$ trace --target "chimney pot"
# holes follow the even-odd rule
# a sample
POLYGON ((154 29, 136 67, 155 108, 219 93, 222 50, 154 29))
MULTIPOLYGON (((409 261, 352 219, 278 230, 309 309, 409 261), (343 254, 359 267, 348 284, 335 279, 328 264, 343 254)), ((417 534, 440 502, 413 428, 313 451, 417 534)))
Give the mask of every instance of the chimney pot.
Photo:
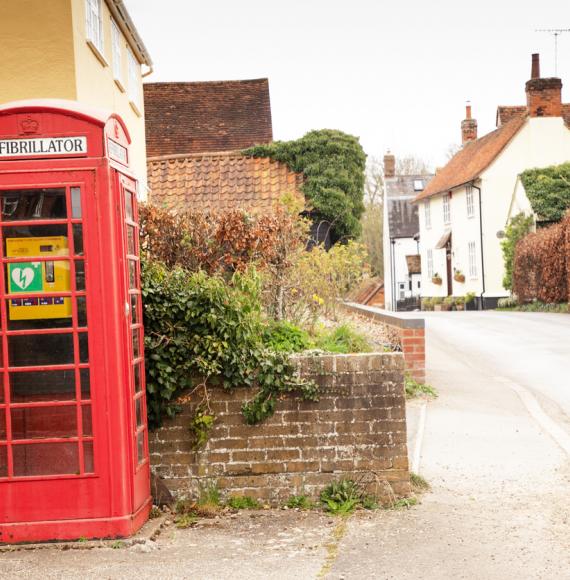
POLYGON ((384 178, 390 178, 395 177, 395 156, 388 150, 384 157, 384 178))
POLYGON ((462 145, 464 145, 469 142, 477 139, 477 121, 472 118, 472 109, 469 100, 466 105, 466 117, 461 123, 462 145))
POLYGON ((532 56, 531 75, 531 79, 536 79, 540 78, 540 58, 538 53, 533 53, 532 56))

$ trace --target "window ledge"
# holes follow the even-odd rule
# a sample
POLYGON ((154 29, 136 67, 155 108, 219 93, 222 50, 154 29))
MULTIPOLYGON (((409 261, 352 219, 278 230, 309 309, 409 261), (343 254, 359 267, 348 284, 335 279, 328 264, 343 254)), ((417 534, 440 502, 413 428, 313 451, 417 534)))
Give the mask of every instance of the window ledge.
POLYGON ((130 100, 129 103, 131 107, 135 113, 138 117, 142 117, 142 113, 138 106, 134 101, 130 100))
POLYGON ((121 92, 125 93, 126 91, 126 89, 122 82, 119 79, 115 78, 114 81, 118 88, 119 88, 121 92))
POLYGON ((109 66, 109 65, 106 59, 98 47, 94 44, 92 40, 88 39, 87 38, 87 43, 90 48, 94 54, 103 66, 109 66))

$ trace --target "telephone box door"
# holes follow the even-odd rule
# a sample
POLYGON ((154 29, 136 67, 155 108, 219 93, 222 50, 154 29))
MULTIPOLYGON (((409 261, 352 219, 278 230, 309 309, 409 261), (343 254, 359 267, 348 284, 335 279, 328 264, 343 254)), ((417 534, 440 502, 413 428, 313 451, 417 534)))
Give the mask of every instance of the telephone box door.
POLYGON ((94 386, 100 384, 96 375, 104 365, 101 308, 95 308, 91 296, 101 296, 103 290, 96 260, 98 246, 97 217, 88 213, 94 211, 94 171, 61 171, 49 173, 4 174, 0 189, 0 292, 5 297, 0 303, 1 338, 0 361, 0 490, 5 506, 0 523, 91 518, 109 515, 108 461, 104 461, 109 444, 105 420, 97 404, 106 394, 94 386))

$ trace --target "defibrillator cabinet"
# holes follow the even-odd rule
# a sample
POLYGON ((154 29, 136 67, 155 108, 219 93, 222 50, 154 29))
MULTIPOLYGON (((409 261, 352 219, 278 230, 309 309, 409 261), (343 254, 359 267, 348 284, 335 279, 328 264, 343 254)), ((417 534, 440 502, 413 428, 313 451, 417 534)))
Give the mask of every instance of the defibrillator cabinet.
POLYGON ((84 538, 124 537, 133 533, 147 520, 151 505, 150 493, 140 272, 137 183, 130 170, 130 136, 120 117, 68 101, 40 100, 10 103, 0 107, 0 544, 84 538))

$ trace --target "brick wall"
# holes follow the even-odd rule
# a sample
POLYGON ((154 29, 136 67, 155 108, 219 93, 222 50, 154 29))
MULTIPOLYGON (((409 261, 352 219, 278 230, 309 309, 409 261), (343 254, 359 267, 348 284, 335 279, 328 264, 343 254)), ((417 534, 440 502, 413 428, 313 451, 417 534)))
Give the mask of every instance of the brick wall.
POLYGON ((181 413, 150 435, 151 461, 155 472, 164 478, 169 489, 178 494, 195 493, 200 483, 215 482, 226 495, 248 495, 278 504, 292 495, 304 493, 317 497, 321 489, 331 481, 346 478, 363 480, 370 492, 386 502, 389 497, 407 495, 410 491, 407 453, 405 403, 403 380, 404 363, 401 353, 375 353, 363 355, 333 355, 297 358, 301 373, 317 382, 320 388, 320 402, 306 402, 292 396, 278 402, 276 414, 258 426, 249 426, 244 423, 240 405, 250 394, 247 389, 238 389, 228 392, 218 389, 211 389, 211 404, 217 419, 206 446, 199 451, 193 451, 191 435, 188 428, 193 416, 193 402, 185 403, 181 413))
POLYGON ((396 340, 404 356, 406 369, 414 379, 420 382, 425 382, 426 355, 425 348, 425 320, 421 318, 416 318, 405 313, 396 313, 348 302, 342 306, 349 311, 366 317, 374 322, 385 326, 388 330, 387 334, 396 340))

